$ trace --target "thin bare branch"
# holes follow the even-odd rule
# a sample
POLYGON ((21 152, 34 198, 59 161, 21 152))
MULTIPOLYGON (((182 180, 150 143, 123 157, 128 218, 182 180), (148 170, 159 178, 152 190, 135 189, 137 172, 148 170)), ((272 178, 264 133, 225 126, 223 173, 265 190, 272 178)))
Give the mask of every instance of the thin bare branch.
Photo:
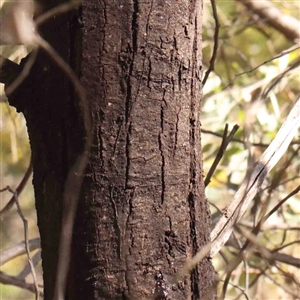
MULTIPOLYGON (((209 130, 202 128, 201 129, 201 133, 208 134, 221 138, 223 138, 223 134, 209 130)), ((255 143, 247 142, 247 144, 248 144, 252 146, 266 148, 270 145, 269 144, 259 143, 255 143)), ((241 144, 246 145, 246 143, 246 142, 236 138, 232 138, 231 141, 232 142, 236 142, 241 144)), ((300 145, 300 141, 299 140, 297 141, 298 140, 291 142, 290 146, 291 145, 300 145)))
POLYGON ((274 207, 271 210, 264 218, 264 222, 266 220, 275 212, 289 199, 293 196, 297 194, 300 190, 300 184, 299 186, 283 199, 274 207))
POLYGON ((215 22, 214 43, 212 56, 209 63, 209 68, 206 70, 205 75, 202 81, 202 86, 204 86, 211 72, 214 71, 214 67, 217 56, 217 53, 219 41, 219 32, 220 24, 218 18, 217 8, 216 5, 215 0, 210 0, 211 2, 213 17, 215 21, 215 22))
POLYGON ((274 78, 271 82, 268 88, 266 88, 262 95, 262 98, 266 99, 271 90, 278 84, 280 83, 280 82, 285 76, 287 74, 294 69, 299 67, 300 65, 300 59, 296 59, 298 60, 293 61, 285 70, 274 78))
POLYGON ((293 299, 299 299, 299 293, 297 291, 295 292, 289 287, 284 286, 281 282, 279 282, 273 278, 273 277, 266 273, 263 275, 265 276, 277 286, 281 289, 285 291, 285 292, 293 297, 293 299))
MULTIPOLYGON (((26 253, 25 244, 26 243, 22 242, 10 248, 5 250, 0 253, 0 265, 3 265, 9 261, 17 257, 26 253)), ((39 248, 40 248, 40 239, 38 238, 34 238, 36 239, 29 240, 28 243, 28 247, 29 251, 33 251, 39 248)))
POLYGON ((291 242, 290 242, 279 247, 275 249, 274 250, 274 251, 278 251, 290 246, 296 244, 300 244, 300 240, 295 240, 291 242))
POLYGON ((44 23, 53 17, 59 14, 62 14, 70 11, 71 10, 78 8, 81 2, 80 0, 74 0, 67 3, 64 3, 55 7, 44 13, 40 16, 36 18, 35 23, 35 24, 37 27, 44 23))
MULTIPOLYGON (((16 190, 17 194, 20 195, 25 187, 32 173, 32 159, 30 159, 30 162, 25 174, 24 175, 16 190)), ((15 202, 15 198, 13 195, 12 197, 2 210, 0 212, 0 219, 2 219, 13 206, 15 202)))
POLYGON ((226 149, 239 127, 238 125, 234 125, 234 126, 230 133, 228 137, 227 136, 228 128, 228 124, 226 124, 225 127, 225 129, 223 133, 223 137, 221 145, 213 163, 205 179, 205 188, 209 184, 212 177, 216 169, 226 150, 226 149))
MULTIPOLYGON (((241 293, 240 295, 244 295, 247 300, 251 300, 250 299, 245 290, 242 288, 234 284, 228 282, 228 286, 229 285, 239 290, 241 293)), ((222 280, 219 281, 222 282, 222 280)), ((240 297, 236 298, 237 299, 240 297)))
MULTIPOLYGON (((20 86, 20 85, 28 75, 36 59, 38 52, 38 48, 35 48, 30 54, 29 58, 24 67, 18 75, 14 80, 13 82, 8 85, 6 83, 5 89, 5 93, 7 97, 20 86)), ((0 98, 0 102, 3 97, 5 96, 1 96, 0 98)))
POLYGON ((227 89, 230 86, 232 86, 236 79, 241 76, 247 74, 251 73, 258 69, 262 66, 275 60, 291 53, 299 49, 300 49, 300 46, 296 45, 298 46, 294 46, 287 50, 283 51, 279 54, 267 60, 253 68, 250 69, 242 72, 240 73, 235 74, 233 79, 229 82, 229 84, 224 87, 223 90, 227 89))
MULTIPOLYGON (((31 267, 29 263, 27 263, 23 269, 18 275, 17 278, 21 280, 25 280, 25 279, 31 272, 31 267)), ((36 266, 41 260, 41 250, 39 250, 33 255, 32 260, 34 266, 36 266)))
MULTIPOLYGON (((0 281, 2 284, 11 285, 27 290, 34 293, 36 292, 36 287, 34 284, 28 283, 27 283, 23 280, 21 280, 13 276, 11 276, 0 271, 0 281)), ((38 292, 39 294, 39 296, 43 297, 43 293, 40 288, 38 292)))
MULTIPOLYGON (((293 266, 299 268, 300 268, 300 259, 287 254, 276 252, 271 252, 270 259, 270 261, 276 261, 293 266)), ((257 256, 261 257, 261 253, 260 251, 256 251, 253 253, 257 256)))
POLYGON ((22 220, 24 228, 25 247, 28 259, 28 263, 30 264, 31 271, 33 278, 35 289, 36 296, 36 300, 39 300, 39 292, 36 274, 34 266, 32 261, 30 252, 29 248, 28 235, 28 222, 26 218, 25 218, 18 200, 18 194, 15 190, 14 192, 8 185, 7 190, 9 191, 14 195, 15 201, 17 208, 18 213, 20 216, 22 220))

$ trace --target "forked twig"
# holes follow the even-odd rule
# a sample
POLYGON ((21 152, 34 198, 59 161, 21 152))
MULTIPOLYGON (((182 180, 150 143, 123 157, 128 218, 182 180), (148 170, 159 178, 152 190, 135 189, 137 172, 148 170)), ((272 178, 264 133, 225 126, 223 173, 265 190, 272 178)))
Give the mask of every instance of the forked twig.
POLYGON ((205 179, 204 184, 205 182, 205 188, 209 184, 212 177, 218 165, 224 154, 226 149, 239 127, 238 125, 234 125, 234 126, 230 133, 228 137, 227 136, 228 128, 228 124, 226 124, 225 127, 223 134, 222 142, 218 152, 212 165, 205 179))
MULTIPOLYGON (((31 159, 28 167, 21 181, 16 189, 17 194, 20 195, 21 193, 25 187, 32 173, 32 159, 31 159)), ((12 197, 2 210, 0 212, 0 219, 4 219, 3 218, 6 214, 13 206, 15 202, 15 198, 13 195, 12 197)))

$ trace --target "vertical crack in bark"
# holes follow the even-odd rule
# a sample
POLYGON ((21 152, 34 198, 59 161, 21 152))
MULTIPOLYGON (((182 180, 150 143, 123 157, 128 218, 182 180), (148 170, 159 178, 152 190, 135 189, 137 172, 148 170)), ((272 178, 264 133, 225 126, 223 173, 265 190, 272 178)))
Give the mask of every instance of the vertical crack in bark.
MULTIPOLYGON (((195 94, 196 86, 197 50, 198 52, 197 45, 197 19, 195 16, 194 23, 195 27, 194 30, 194 34, 193 49, 191 71, 192 74, 191 79, 191 89, 190 116, 190 132, 189 136, 190 142, 190 190, 187 201, 188 200, 190 219, 190 237, 192 244, 192 252, 193 256, 197 253, 198 249, 197 235, 196 220, 196 215, 195 200, 196 202, 195 196, 197 192, 197 186, 198 184, 196 175, 197 173, 197 158, 196 154, 197 138, 197 130, 201 129, 196 127, 198 126, 197 117, 198 112, 195 110, 199 107, 196 104, 197 98, 195 94)), ((191 283, 192 299, 200 299, 199 280, 199 271, 197 267, 191 272, 191 283)))
POLYGON ((131 133, 132 125, 130 121, 130 116, 132 108, 133 103, 132 102, 132 90, 131 79, 133 72, 133 67, 135 58, 135 54, 137 51, 138 29, 138 15, 139 7, 138 0, 133 1, 132 24, 131 28, 132 32, 132 49, 129 49, 129 52, 131 52, 131 56, 129 66, 129 71, 126 80, 127 89, 126 90, 126 99, 125 110, 126 132, 126 171, 125 188, 129 187, 128 186, 130 163, 130 137, 131 133))
POLYGON ((128 182, 129 178, 130 160, 130 137, 132 126, 132 125, 129 120, 130 114, 131 98, 132 100, 131 93, 131 85, 130 78, 132 71, 130 66, 130 70, 129 75, 127 79, 127 92, 126 96, 125 113, 125 119, 126 123, 125 128, 127 129, 126 132, 126 148, 125 150, 126 156, 125 185, 125 189, 129 187, 128 182))
POLYGON ((179 67, 177 75, 178 73, 178 86, 180 92, 182 87, 182 85, 181 87, 182 75, 182 65, 180 62, 179 67))
POLYGON ((130 137, 132 126, 130 122, 130 117, 132 102, 132 95, 131 78, 133 66, 134 53, 132 56, 129 68, 129 74, 127 75, 126 82, 127 87, 126 90, 125 111, 125 120, 126 140, 126 147, 125 151, 126 155, 126 161, 125 180, 125 189, 128 188, 129 173, 130 165, 130 137))
POLYGON ((165 94, 165 90, 164 89, 162 103, 161 103, 160 122, 160 126, 159 141, 158 139, 159 144, 159 148, 161 155, 161 204, 163 204, 165 199, 165 159, 163 145, 162 138, 163 140, 164 126, 164 106, 165 102, 164 98, 165 94))
POLYGON ((179 124, 179 116, 181 109, 181 107, 178 112, 177 114, 176 112, 176 116, 175 131, 174 141, 173 152, 173 157, 175 157, 177 148, 178 140, 179 124))
MULTIPOLYGON (((101 80, 104 84, 106 81, 104 67, 102 61, 102 54, 105 50, 106 33, 107 15, 107 9, 105 1, 102 2, 103 6, 103 7, 102 11, 104 23, 103 24, 103 28, 101 33, 103 34, 102 44, 101 46, 103 47, 99 47, 99 53, 98 53, 100 61, 99 64, 101 66, 99 69, 99 75, 101 79, 101 80)), ((98 145, 99 143, 98 151, 101 163, 101 167, 104 167, 103 146, 103 135, 104 131, 103 126, 103 118, 105 114, 104 110, 100 108, 100 112, 98 114, 98 120, 100 120, 100 125, 98 130, 98 128, 96 129, 97 133, 98 145)), ((104 98, 102 99, 106 99, 106 89, 103 89, 102 93, 103 93, 102 97, 104 98)))
POLYGON ((131 288, 132 282, 129 271, 130 269, 130 264, 128 258, 129 255, 131 255, 131 249, 133 245, 133 234, 131 225, 129 224, 133 214, 133 210, 132 199, 133 199, 135 190, 133 189, 131 190, 127 190, 126 192, 126 196, 128 204, 128 213, 125 226, 125 231, 124 235, 125 239, 124 243, 125 245, 124 250, 126 247, 125 260, 125 283, 128 296, 129 298, 131 294, 131 288), (129 244, 129 241, 131 241, 131 244, 129 244))
MULTIPOLYGON (((108 22, 107 17, 107 6, 105 1, 103 1, 103 9, 102 14, 103 12, 103 17, 104 21, 103 26, 101 33, 103 34, 102 44, 102 48, 103 49, 99 48, 99 55, 101 61, 102 53, 103 52, 105 48, 106 34, 107 28, 106 26, 108 22)), ((102 65, 101 63, 100 65, 102 65)))
POLYGON ((148 67, 147 82, 147 87, 150 88, 151 74, 152 70, 152 66, 150 56, 148 59, 148 67))
MULTIPOLYGON (((133 104, 132 93, 132 87, 131 80, 133 73, 134 63, 135 59, 135 55, 137 52, 138 30, 138 17, 139 5, 138 0, 133 0, 133 7, 131 27, 132 33, 131 39, 132 45, 132 50, 128 45, 128 53, 131 53, 131 56, 128 62, 129 67, 128 74, 124 76, 126 76, 126 81, 127 89, 126 87, 125 114, 126 145, 126 150, 125 148, 126 156, 125 192, 130 193, 127 195, 128 207, 128 214, 125 227, 125 230, 129 236, 125 241, 126 248, 125 261, 125 281, 126 289, 128 293, 128 297, 125 295, 121 296, 125 299, 131 298, 132 290, 131 288, 134 284, 129 271, 131 267, 128 256, 132 255, 131 254, 131 249, 133 246, 133 231, 132 226, 129 225, 133 212, 132 200, 134 196, 134 188, 128 183, 129 179, 130 163, 130 138, 132 131, 132 124, 130 120, 130 116, 132 111, 133 104), (130 240, 132 245, 128 244, 128 240, 130 240)), ((139 87, 136 92, 136 98, 139 92, 139 87)))

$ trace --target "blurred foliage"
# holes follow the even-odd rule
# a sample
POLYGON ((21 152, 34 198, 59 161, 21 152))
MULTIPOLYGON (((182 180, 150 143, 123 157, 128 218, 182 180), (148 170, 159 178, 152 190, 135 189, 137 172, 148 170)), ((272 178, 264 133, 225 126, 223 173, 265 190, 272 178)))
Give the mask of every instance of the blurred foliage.
MULTIPOLYGON (((226 123, 233 127, 236 123, 241 127, 234 137, 244 143, 231 141, 206 191, 207 198, 212 203, 211 210, 214 217, 218 218, 219 214, 215 207, 221 210, 225 208, 242 182, 247 171, 260 156, 275 136, 287 114, 300 93, 299 76, 299 66, 287 71, 292 64, 296 65, 300 58, 300 50, 298 49, 273 60, 281 53, 297 47, 281 34, 257 17, 237 1, 216 1, 220 26, 218 55, 215 64, 215 72, 211 73, 204 87, 204 99, 202 111, 202 127, 211 133, 202 133, 204 169, 206 174, 212 164, 223 139, 212 134, 217 132, 221 137, 226 123), (274 85, 274 81, 283 73, 280 81, 274 85), (252 143, 262 144, 257 146, 252 143)), ((254 255, 249 249, 245 254, 245 259, 231 274, 225 299, 294 299, 300 294, 299 285, 300 272, 296 267, 277 262, 271 265, 265 260, 254 255)), ((300 184, 300 162, 299 157, 300 135, 298 135, 286 153, 268 176, 260 193, 256 198, 257 203, 246 214, 241 222, 249 231, 254 227, 263 215, 270 210, 300 184)), ((299 258, 300 248, 300 199, 299 194, 292 197, 263 225, 257 238, 259 243, 271 251, 278 249, 283 253, 299 258)), ((208 68, 214 43, 215 22, 209 1, 204 1, 203 53, 204 71, 208 68)), ((213 262, 220 277, 219 294, 221 294, 229 265, 235 261, 238 250, 230 246, 222 248, 222 253, 214 258, 213 262)), ((300 5, 299 1, 279 2, 272 1, 280 10, 299 19, 300 5)), ((241 246, 245 242, 245 238, 236 233, 235 234, 241 246)))
MULTIPOLYGON (((300 91, 299 78, 299 67, 290 68, 293 64, 297 65, 300 55, 299 49, 271 60, 284 51, 295 48, 294 44, 286 39, 283 35, 260 19, 238 2, 217 0, 218 18, 220 23, 219 46, 215 67, 215 71, 211 73, 204 87, 204 96, 202 112, 202 127, 211 132, 202 134, 204 169, 207 174, 221 144, 221 138, 214 134, 222 135, 226 122, 232 127, 237 124, 241 127, 234 137, 238 140, 231 142, 206 191, 207 197, 212 204, 213 224, 219 215, 217 208, 221 210, 229 203, 244 177, 248 168, 252 166, 275 136, 300 91)), ((278 262, 270 263, 248 250, 242 263, 229 275, 230 279, 225 299, 258 299, 296 299, 295 295, 300 293, 299 288, 300 272, 296 267, 278 262)), ((1 99, 0 105, 1 157, 0 184, 1 188, 10 185, 14 190, 26 171, 30 158, 30 151, 24 117, 8 105, 3 96, 3 85, 0 85, 1 99)), ((299 151, 300 143, 299 134, 281 160, 269 175, 252 207, 240 223, 250 231, 262 216, 299 185, 300 169, 299 151)), ((258 242, 271 251, 279 250, 283 253, 299 258, 300 200, 299 194, 292 197, 274 214, 266 222, 257 236, 258 242)), ((14 208, 1 222, 1 250, 8 248, 24 239, 23 225, 14 208)), ((204 71, 208 68, 214 42, 215 21, 212 14, 210 1, 204 1, 203 38, 203 55, 204 71)), ((29 183, 26 189, 19 198, 26 217, 29 221, 30 239, 38 235, 32 187, 29 183)), ((220 295, 228 271, 226 267, 235 260, 238 252, 235 248, 228 246, 212 260, 220 277, 219 290, 220 295)), ((15 287, 1 285, 1 299, 33 299, 33 294, 15 287)), ((298 0, 272 2, 284 13, 299 19, 300 4, 298 0)), ((24 47, 0 46, 0 54, 16 62, 26 55, 28 50, 24 47)), ((26 257, 23 256, 4 265, 0 270, 16 276, 26 263, 26 257)), ((10 193, 1 193, 1 209, 11 198, 10 193)), ((246 240, 235 233, 240 245, 246 240)), ((0 10, 2 5, 6 1, 0 1, 0 10)))

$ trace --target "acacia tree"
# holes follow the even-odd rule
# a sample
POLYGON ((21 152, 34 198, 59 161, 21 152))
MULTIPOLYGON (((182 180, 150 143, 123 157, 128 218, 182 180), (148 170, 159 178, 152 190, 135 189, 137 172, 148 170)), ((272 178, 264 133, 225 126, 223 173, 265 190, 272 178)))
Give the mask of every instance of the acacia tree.
MULTIPOLYGON (((83 99, 77 95, 68 77, 44 50, 39 51, 29 74, 15 91, 9 95, 9 102, 25 115, 32 153, 33 179, 39 228, 41 237, 45 299, 53 299, 63 217, 69 206, 63 206, 69 176, 76 161, 84 149, 88 136, 92 133, 92 142, 82 184, 73 232, 73 238, 66 292, 66 299, 168 299, 187 299, 214 298, 213 284, 213 270, 209 257, 205 258, 191 274, 182 281, 177 281, 175 276, 186 260, 194 255, 203 246, 209 242, 210 226, 210 215, 204 192, 200 129, 201 81, 201 26, 202 20, 201 1, 154 1, 144 2, 123 0, 99 2, 84 0, 75 12, 55 15, 38 28, 40 34, 72 68, 79 78, 87 94, 85 100, 92 126, 91 133, 86 131, 86 118, 81 109, 83 99)), ((60 1, 40 1, 42 8, 46 11, 58 5, 60 1)), ((31 58, 29 55, 20 65, 25 68, 31 58)))

